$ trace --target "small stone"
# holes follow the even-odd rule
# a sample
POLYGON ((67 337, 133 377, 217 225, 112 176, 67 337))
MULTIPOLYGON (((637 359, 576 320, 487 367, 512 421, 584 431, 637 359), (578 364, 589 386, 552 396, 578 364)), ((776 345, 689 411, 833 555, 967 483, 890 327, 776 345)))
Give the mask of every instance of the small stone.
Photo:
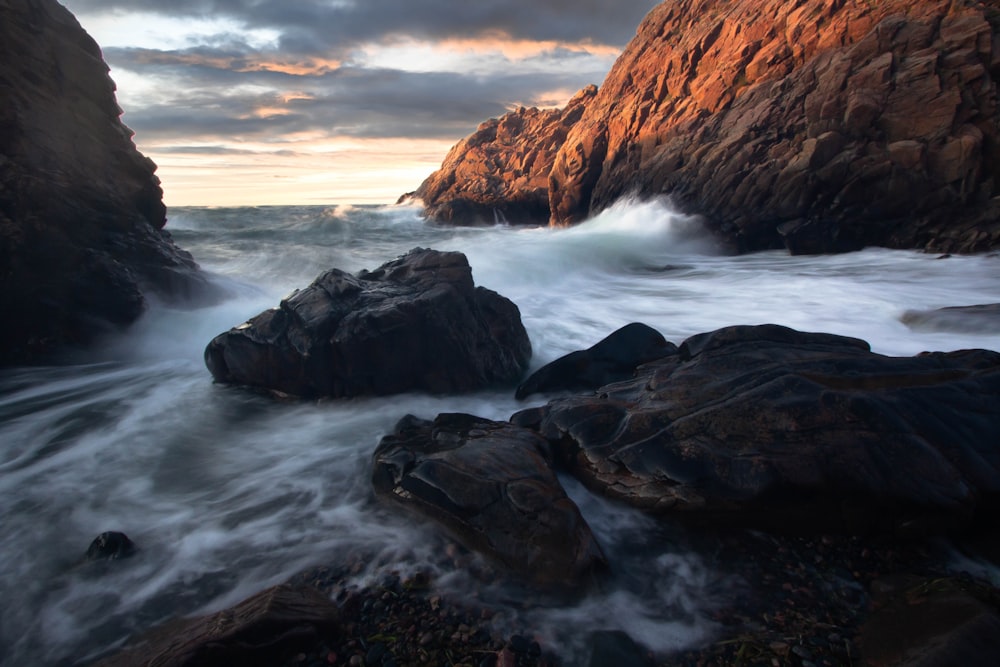
POLYGON ((426 646, 433 642, 434 638, 433 634, 430 632, 426 632, 420 637, 419 642, 420 646, 426 646))
POLYGON ((352 667, 362 667, 364 664, 364 659, 359 655, 355 654, 350 658, 349 665, 352 667))

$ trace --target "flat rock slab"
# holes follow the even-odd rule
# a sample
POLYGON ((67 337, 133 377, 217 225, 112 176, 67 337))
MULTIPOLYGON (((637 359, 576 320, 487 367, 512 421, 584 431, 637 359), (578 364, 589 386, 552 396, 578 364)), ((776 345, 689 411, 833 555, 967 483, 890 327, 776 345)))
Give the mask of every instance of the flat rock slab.
POLYGON ((313 589, 281 585, 261 592, 228 609, 204 617, 174 621, 152 631, 121 652, 98 663, 95 667, 204 667, 220 665, 272 665, 290 657, 298 651, 336 633, 340 623, 340 613, 336 605, 323 594, 313 589))
POLYGON ((604 386, 594 395, 568 397, 515 414, 511 422, 536 429, 552 443, 557 458, 592 489, 648 510, 695 514, 720 520, 808 531, 839 529, 884 531, 933 530, 995 511, 1000 491, 1000 354, 983 349, 895 358, 872 353, 865 341, 827 334, 805 333, 774 325, 731 327, 692 337, 681 345, 678 354, 639 367, 634 379, 604 386))
POLYGON ((465 414, 443 414, 430 421, 409 417, 403 419, 392 434, 382 439, 374 454, 373 484, 377 494, 400 503, 442 524, 469 548, 483 553, 534 583, 557 586, 577 584, 605 565, 605 556, 575 504, 569 499, 550 466, 547 442, 530 430, 465 414))
POLYGON ((467 259, 462 253, 417 248, 373 271, 362 271, 355 275, 334 268, 318 277, 310 286, 283 299, 279 305, 214 338, 205 350, 205 362, 216 381, 258 387, 290 395, 345 397, 423 391, 438 394, 467 392, 502 383, 514 383, 524 373, 531 355, 531 345, 515 304, 487 288, 475 286, 467 259))

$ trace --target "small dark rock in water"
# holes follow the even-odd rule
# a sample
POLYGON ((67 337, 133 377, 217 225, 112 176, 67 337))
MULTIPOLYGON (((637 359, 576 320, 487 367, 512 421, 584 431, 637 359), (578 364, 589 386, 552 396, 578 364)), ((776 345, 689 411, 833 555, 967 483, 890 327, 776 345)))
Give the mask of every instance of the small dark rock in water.
POLYGON ((136 550, 134 543, 124 533, 113 531, 109 531, 100 534, 90 545, 86 553, 87 560, 115 560, 128 557, 134 554, 136 550))

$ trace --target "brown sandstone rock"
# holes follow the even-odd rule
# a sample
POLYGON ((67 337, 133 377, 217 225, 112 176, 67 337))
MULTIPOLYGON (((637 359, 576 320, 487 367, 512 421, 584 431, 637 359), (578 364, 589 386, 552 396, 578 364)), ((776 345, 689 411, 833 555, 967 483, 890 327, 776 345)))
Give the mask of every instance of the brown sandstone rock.
POLYGON ((131 132, 121 121, 113 84, 98 47, 67 10, 53 0, 0 0, 0 277, 0 364, 31 362, 65 345, 86 342, 104 330, 129 324, 143 312, 149 292, 167 300, 201 293, 206 285, 190 255, 177 248, 164 230, 165 210, 154 164, 135 149, 131 132))
POLYGON ((829 0, 671 0, 652 9, 596 94, 570 103, 575 121, 564 135, 522 124, 514 145, 482 142, 500 121, 493 121, 453 149, 441 170, 425 183, 430 214, 439 219, 481 217, 491 222, 505 201, 522 202, 528 189, 519 159, 537 144, 562 143, 553 159, 537 162, 530 178, 533 202, 547 185, 551 225, 574 224, 628 194, 646 196, 669 195, 684 211, 703 216, 707 225, 739 251, 786 246, 794 253, 845 251, 868 245, 973 252, 1000 246, 1000 111, 996 99, 1000 74, 1000 12, 994 4, 967 0, 887 0, 880 2, 829 0), (551 162, 546 185, 542 169, 551 162))
POLYGON ((978 2, 891 0, 880 2, 681 0, 658 5, 649 15, 558 154, 549 184, 553 223, 575 222, 631 191, 646 195, 669 194, 686 210, 703 215, 710 227, 744 251, 786 244, 794 253, 846 250, 870 244, 963 251, 982 250, 1000 245, 1000 117, 997 105, 997 83, 1000 78, 1000 15, 978 2), (587 152, 595 136, 603 137, 606 125, 607 154, 587 152))
POLYGON ((425 203, 427 216, 435 221, 458 224, 544 224, 549 220, 548 193, 548 178, 554 158, 569 131, 582 115, 584 106, 598 92, 594 85, 581 90, 563 109, 520 108, 497 119, 492 119, 481 124, 475 133, 452 148, 439 170, 426 179, 415 193, 425 203))

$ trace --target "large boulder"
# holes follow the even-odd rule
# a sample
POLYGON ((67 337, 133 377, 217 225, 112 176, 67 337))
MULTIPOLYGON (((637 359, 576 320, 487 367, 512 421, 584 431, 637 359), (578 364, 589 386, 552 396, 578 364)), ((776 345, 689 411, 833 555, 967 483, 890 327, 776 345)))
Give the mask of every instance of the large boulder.
POLYGON ((130 130, 122 124, 112 82, 99 48, 68 11, 54 0, 0 0, 0 165, 0 360, 0 364, 35 362, 66 346, 89 342, 98 334, 128 325, 144 311, 149 296, 173 301, 203 294, 207 285, 189 254, 177 248, 163 229, 167 217, 154 164, 136 150, 130 130))
POLYGON ((717 521, 810 531, 833 530, 904 532, 931 530, 996 517, 1000 480, 1000 352, 972 350, 897 358, 873 354, 864 341, 827 334, 804 333, 773 325, 731 327, 689 338, 676 355, 641 366, 633 379, 602 387, 598 393, 559 399, 514 415, 512 423, 536 429, 552 443, 558 459, 593 489, 650 511, 709 517, 717 521))
POLYGON ((533 583, 561 587, 577 585, 606 565, 604 555, 576 505, 567 496, 550 465, 547 441, 530 430, 465 414, 441 414, 431 422, 407 416, 397 426, 394 433, 383 438, 374 454, 373 483, 377 495, 394 500, 443 525, 469 548, 480 551, 533 583))
POLYGON ((555 157, 570 130, 583 114, 584 106, 597 92, 596 86, 590 86, 578 92, 563 109, 520 108, 497 119, 491 119, 481 124, 474 133, 460 142, 449 151, 440 169, 427 178, 413 195, 423 201, 426 216, 436 222, 466 225, 507 223, 514 224, 546 224, 549 220, 548 179, 555 157))
POLYGON ((205 349, 205 361, 216 381, 259 387, 290 395, 344 397, 422 391, 440 394, 472 391, 500 383, 513 383, 523 374, 531 355, 531 346, 516 305, 494 292, 474 285, 471 269, 464 254, 417 248, 375 270, 352 275, 334 268, 319 276, 308 288, 297 290, 273 308, 214 338, 205 349))

